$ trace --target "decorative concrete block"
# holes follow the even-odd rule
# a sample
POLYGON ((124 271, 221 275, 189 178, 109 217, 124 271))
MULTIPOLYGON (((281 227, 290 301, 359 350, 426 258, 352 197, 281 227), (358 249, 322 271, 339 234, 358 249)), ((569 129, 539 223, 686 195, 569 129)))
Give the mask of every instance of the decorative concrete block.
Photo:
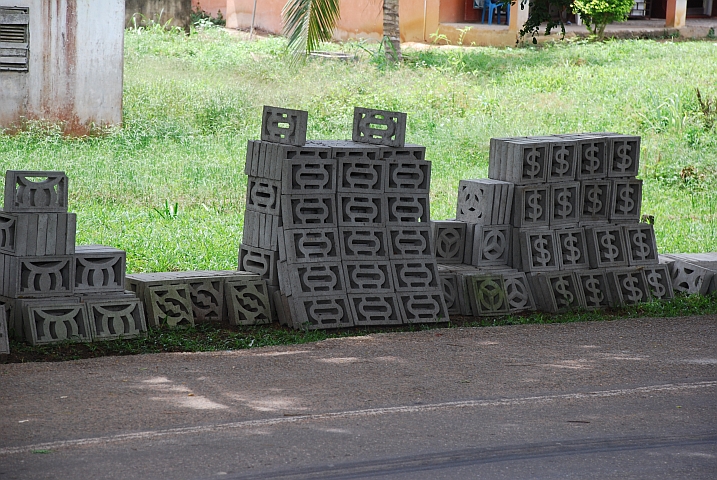
POLYGON ((536 273, 531 273, 528 277, 538 308, 541 310, 552 313, 559 313, 585 307, 585 301, 575 272, 540 272, 536 273))
POLYGON ((411 193, 429 193, 431 173, 431 163, 424 160, 397 159, 391 160, 387 163, 388 171, 385 187, 386 192, 406 194, 411 193))
POLYGON ((514 192, 512 225, 519 228, 530 227, 545 227, 549 226, 552 216, 551 207, 552 205, 549 185, 545 184, 544 185, 526 186, 516 186, 514 192))
POLYGON ((303 264, 293 265, 287 269, 291 284, 291 294, 302 294, 306 295, 311 294, 321 295, 334 294, 344 294, 348 292, 344 274, 344 269, 340 262, 324 262, 313 264, 303 264))
POLYGON ((549 144, 545 142, 538 142, 534 140, 523 138, 515 138, 499 143, 500 179, 520 185, 538 184, 547 182, 547 175, 549 167, 549 144))
POLYGON ((338 192, 359 193, 380 194, 384 192, 387 172, 386 173, 387 166, 385 162, 374 160, 356 159, 351 158, 340 160, 338 164, 338 184, 337 188, 338 192))
POLYGON ((171 327, 194 325, 193 311, 189 287, 185 285, 155 285, 146 288, 144 301, 147 315, 147 323, 151 326, 155 327, 165 324, 171 327))
POLYGON ((77 342, 91 342, 92 338, 85 305, 71 301, 63 302, 58 300, 50 302, 31 302, 24 306, 23 311, 25 340, 34 346, 39 345, 70 341, 77 342))
POLYGON ((0 270, 3 274, 0 291, 3 296, 15 298, 30 297, 64 296, 73 294, 74 288, 73 256, 50 256, 18 257, 0 254, 0 270))
POLYGON ((303 159, 298 159, 284 160, 282 169, 281 190, 282 194, 329 194, 336 193, 337 189, 336 166, 336 161, 332 159, 303 159))
POLYGON ((349 294, 348 298, 350 305, 353 317, 357 326, 386 325, 398 325, 404 323, 398 299, 395 294, 349 294))
POLYGON ((392 293, 394 290, 394 281, 390 261, 375 261, 371 262, 359 261, 343 261, 344 277, 347 287, 349 293, 355 294, 392 293))
POLYGON ((508 225, 475 225, 473 236, 473 249, 471 257, 471 264, 479 267, 501 265, 508 265, 511 257, 511 240, 512 228, 508 225))
POLYGON ((336 227, 338 224, 336 199, 336 195, 282 195, 282 214, 283 229, 288 230, 296 228, 329 227, 336 227))
POLYGON ((716 271, 680 260, 676 260, 669 265, 671 279, 674 292, 705 295, 711 291, 711 285, 714 278, 717 273, 716 271))
POLYGON ((388 242, 387 230, 383 228, 357 227, 339 227, 339 233, 341 254, 342 260, 359 260, 363 261, 386 260, 389 258, 388 242))
POLYGON ((506 292, 503 276, 499 274, 479 274, 468 277, 469 285, 469 294, 473 315, 478 317, 483 316, 497 316, 508 314, 510 309, 506 292))
POLYGON ((277 269, 278 253, 276 252, 241 244, 239 250, 238 269, 241 271, 254 273, 259 275, 266 280, 269 285, 278 285, 278 276, 277 269))
POLYGON ((684 253, 660 255, 660 263, 668 263, 662 261, 664 256, 664 258, 673 261, 682 261, 705 268, 717 271, 717 252, 711 252, 707 253, 684 253))
POLYGON ((639 165, 641 137, 637 136, 619 135, 612 135, 609 140, 609 154, 608 177, 627 178, 631 177, 633 178, 639 173, 639 165))
POLYGON ((265 141, 292 145, 297 146, 303 146, 306 142, 306 135, 308 119, 308 112, 299 110, 294 110, 268 106, 263 106, 261 140, 265 141))
POLYGON ((70 255, 74 253, 75 245, 76 221, 76 213, 19 213, 13 214, 0 211, 0 252, 18 256, 70 255))
POLYGON ((77 246, 74 258, 74 293, 81 293, 119 291, 123 291, 125 286, 126 252, 115 248, 98 245, 77 246))
POLYGON ((20 340, 24 340, 23 329, 23 324, 22 311, 20 308, 19 313, 16 307, 16 303, 24 301, 0 296, 0 310, 2 310, 6 320, 7 334, 12 338, 20 340))
POLYGON ((427 223, 426 225, 420 225, 404 226, 398 225, 387 227, 388 243, 388 250, 390 259, 395 260, 424 258, 429 259, 433 257, 434 253, 433 240, 430 227, 427 223))
POLYGON ((610 218, 611 222, 630 221, 636 221, 639 219, 642 199, 642 180, 630 179, 618 179, 612 181, 611 194, 611 211, 610 218))
POLYGON ((591 268, 610 268, 624 266, 628 266, 628 258, 621 227, 613 225, 606 226, 586 227, 585 229, 588 252, 588 256, 591 268))
POLYGON ((629 268, 607 269, 606 272, 611 298, 614 306, 632 305, 649 301, 650 295, 644 271, 640 268, 631 267, 629 268))
POLYGON ((648 289, 652 298, 659 300, 671 300, 674 296, 674 292, 672 287, 672 283, 669 270, 667 265, 653 265, 645 267, 644 270, 648 289))
POLYGON ((567 182, 563 183, 552 184, 550 190, 550 199, 551 203, 550 212, 550 227, 577 226, 580 219, 580 182, 567 182))
POLYGON ((659 263, 654 229, 652 225, 641 223, 622 226, 627 253, 628 261, 629 266, 646 265, 654 265, 659 263))
MULTIPOLYGON (((253 147, 251 160, 247 158, 248 163, 245 173, 250 176, 273 180, 282 180, 283 167, 286 162, 291 161, 295 163, 299 163, 303 161, 310 163, 320 160, 326 160, 331 158, 331 148, 317 142, 309 141, 303 146, 294 146, 267 142, 255 141, 253 147)), ((249 156, 249 147, 247 153, 249 156)))
POLYGON ((578 285, 581 289, 583 297, 585 301, 585 308, 591 310, 603 309, 609 307, 612 303, 607 277, 605 271, 601 269, 587 270, 577 271, 576 274, 578 281, 578 285))
POLYGON ((402 316, 405 323, 413 324, 418 323, 425 323, 448 322, 449 316, 446 304, 444 298, 440 289, 432 291, 399 292, 397 295, 402 316))
POLYGON ((455 219, 469 223, 488 225, 509 223, 512 216, 514 184, 497 180, 487 179, 479 179, 475 180, 463 180, 459 181, 457 214, 455 219))
POLYGON ((549 167, 547 173, 547 181, 550 183, 567 182, 573 181, 576 177, 577 153, 577 143, 573 141, 564 141, 550 140, 548 154, 549 162, 549 167))
POLYGON ((580 199, 580 221, 582 224, 593 223, 599 224, 608 222, 610 216, 612 203, 611 190, 612 182, 608 180, 587 180, 581 182, 580 199))
POLYGON ((4 211, 10 213, 21 212, 42 213, 66 213, 68 208, 68 179, 64 172, 56 171, 21 171, 7 170, 5 176, 4 211))
POLYGON ((461 301, 460 296, 463 292, 463 288, 459 284, 459 276, 455 273, 447 273, 439 272, 440 283, 443 296, 446 306, 446 310, 449 315, 461 315, 461 301))
POLYGON ((596 179, 603 179, 607 177, 608 169, 608 144, 607 139, 603 136, 598 135, 594 136, 579 136, 577 140, 577 179, 581 180, 596 179))
POLYGON ((430 224, 435 246, 435 254, 437 262, 446 263, 463 263, 466 232, 466 222, 446 220, 447 221, 431 221, 430 224))
POLYGON ((393 284, 397 292, 407 292, 416 291, 425 292, 429 290, 440 290, 439 277, 435 260, 431 259, 429 260, 392 260, 391 265, 393 280, 393 284))
POLYGON ((293 295, 288 298, 294 329, 305 329, 309 330, 335 328, 347 328, 355 325, 352 310, 353 306, 349 304, 349 298, 345 295, 333 295, 323 296, 311 295, 307 296, 297 295, 293 295))
POLYGON ((525 232, 520 233, 521 262, 524 272, 546 272, 558 270, 560 268, 560 264, 557 245, 553 231, 530 230, 525 232))
MULTIPOLYGON (((190 297, 192 304, 193 315, 195 322, 221 322, 224 318, 224 298, 225 278, 218 276, 208 276, 205 278, 185 278, 184 280, 189 288, 190 297)), ((255 277, 258 281, 260 277, 255 277)))
POLYGON ((456 285, 458 289, 458 297, 460 310, 460 314, 464 316, 473 316, 473 310, 471 298, 471 290, 473 287, 471 278, 478 273, 475 269, 467 271, 460 271, 454 272, 457 278, 456 285))
POLYGON ((293 322, 291 316, 291 314, 288 297, 282 294, 281 290, 277 290, 273 292, 273 300, 275 307, 278 321, 282 325, 293 327, 293 322))
POLYGON ((100 297, 89 297, 84 300, 86 306, 91 334, 93 341, 104 340, 125 339, 138 337, 146 333, 147 327, 143 306, 139 298, 133 295, 118 294, 120 295, 104 295, 100 297))
POLYGON ((558 250, 561 270, 585 270, 590 268, 585 232, 583 228, 571 228, 573 229, 556 230, 555 234, 558 250))
POLYGON ((356 107, 354 110, 354 116, 352 137, 353 141, 363 143, 393 147, 403 147, 405 143, 406 119, 405 113, 371 109, 356 107))
POLYGON ((271 323, 272 319, 271 310, 271 306, 266 282, 262 279, 237 279, 235 280, 229 280, 224 283, 225 303, 227 311, 227 318, 230 324, 235 325, 258 325, 271 323))
POLYGON ((256 168, 255 166, 258 162, 258 157, 259 155, 261 142, 254 140, 248 140, 246 152, 244 173, 248 176, 252 176, 252 168, 254 168, 254 176, 256 176, 256 168))
POLYGON ((288 264, 321 262, 330 261, 341 261, 339 243, 338 230, 334 228, 331 229, 297 229, 284 231, 284 235, 287 260, 288 264))
POLYGON ((5 355, 10 353, 9 342, 8 329, 7 322, 6 313, 4 308, 0 308, 0 355, 5 355))
MULTIPOLYGON (((242 243, 249 246, 261 248, 274 251, 278 250, 279 236, 279 228, 282 222, 282 217, 275 215, 271 215, 250 210, 244 211, 244 223, 242 243)), ((285 211, 287 206, 286 199, 281 203, 285 211)))
POLYGON ((280 193, 281 189, 281 182, 267 179, 249 176, 248 180, 247 191, 247 199, 246 210, 250 210, 271 215, 281 215, 280 203, 281 197, 280 193))
POLYGON ((288 265, 285 259, 277 261, 278 282, 278 286, 271 286, 274 288, 278 288, 284 295, 288 296, 292 296, 292 284, 291 273, 288 265))
POLYGON ((331 152, 330 157, 334 159, 339 163, 346 160, 358 160, 356 161, 367 160, 372 161, 381 160, 382 147, 378 145, 370 145, 365 143, 361 143, 348 140, 319 140, 314 142, 330 148, 331 152))
POLYGON ((402 147, 382 147, 381 152, 381 159, 392 163, 404 160, 426 160, 426 149, 424 146, 412 144, 406 144, 402 147))
POLYGON ((525 311, 532 311, 536 309, 535 302, 532 292, 525 273, 521 272, 503 273, 503 277, 508 305, 510 313, 517 313, 525 311))
POLYGON ((337 197, 339 214, 338 219, 339 226, 363 226, 384 227, 388 211, 384 195, 371 195, 359 194, 339 193, 337 197))
POLYGON ((404 225, 406 224, 427 223, 430 219, 430 204, 428 194, 418 194, 414 195, 400 194, 393 194, 387 193, 385 198, 387 203, 387 225, 398 224, 404 225))

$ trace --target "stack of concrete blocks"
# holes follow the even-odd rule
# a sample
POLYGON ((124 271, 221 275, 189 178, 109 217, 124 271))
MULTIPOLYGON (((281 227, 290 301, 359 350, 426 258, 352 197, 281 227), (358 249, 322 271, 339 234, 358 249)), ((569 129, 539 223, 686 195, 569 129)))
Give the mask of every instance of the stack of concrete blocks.
MULTIPOLYGON (((670 299, 674 295, 667 266, 659 264, 653 226, 638 223, 642 196, 642 181, 635 178, 639 167, 640 137, 608 133, 583 134, 491 139, 489 161, 489 179, 460 181, 456 223, 464 223, 466 232, 463 248, 463 264, 470 264, 481 271, 464 273, 464 282, 450 287, 469 296, 472 315, 498 314, 536 307, 549 312, 559 312, 577 308, 595 309, 637 303, 653 299, 670 299), (519 294, 514 286, 506 287, 506 279, 519 273, 519 294), (516 305, 510 304, 511 293, 516 305)), ((446 277, 459 272, 445 265, 440 268, 446 277)), ((437 251, 438 263, 447 264, 442 251, 437 251)), ((468 311, 464 294, 463 312, 468 311)), ((459 254, 450 261, 458 262, 459 254)))
POLYGON ((717 292, 717 253, 672 254, 666 254, 660 255, 660 262, 668 266, 672 281, 673 290, 681 293, 706 295, 717 292))
POLYGON ((68 178, 63 172, 49 171, 7 171, 5 181, 4 209, 0 214, 0 297, 11 334, 18 338, 23 338, 34 345, 71 341, 106 340, 138 336, 147 330, 140 302, 134 295, 124 292, 125 252, 114 248, 97 245, 75 247, 76 215, 68 212, 68 178))
POLYGON ((447 321, 448 317, 440 287, 435 258, 432 253, 429 217, 430 162, 425 161, 425 147, 405 144, 406 115, 401 113, 355 108, 352 141, 306 141, 307 112, 265 106, 263 114, 261 141, 249 141, 245 173, 249 176, 243 239, 239 255, 239 269, 260 274, 268 282, 280 322, 296 328, 319 329, 348 327, 358 325, 385 325, 447 321))
POLYGON ((273 316, 266 283, 259 275, 237 271, 190 271, 186 272, 167 272, 130 274, 126 276, 126 288, 143 300, 147 321, 150 326, 157 327, 165 324, 171 327, 182 327, 191 326, 198 322, 228 323, 232 325, 258 325, 271 323, 273 316))

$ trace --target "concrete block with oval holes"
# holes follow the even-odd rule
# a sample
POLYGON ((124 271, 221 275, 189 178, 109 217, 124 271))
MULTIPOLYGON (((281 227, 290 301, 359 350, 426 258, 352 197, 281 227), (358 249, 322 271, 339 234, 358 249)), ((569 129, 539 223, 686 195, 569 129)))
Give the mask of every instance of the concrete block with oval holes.
POLYGON ((58 171, 25 171, 7 170, 5 176, 4 203, 4 211, 9 213, 24 212, 39 213, 43 212, 50 213, 66 213, 68 209, 68 178, 64 172, 58 171))
POLYGON ((297 146, 303 146, 306 142, 306 137, 308 118, 308 112, 269 106, 263 106, 261 140, 263 141, 286 144, 297 146))
POLYGON ((126 262, 126 252, 116 248, 99 245, 82 245, 76 247, 74 258, 74 291, 79 294, 86 293, 111 292, 115 291, 122 292, 125 286, 126 262))

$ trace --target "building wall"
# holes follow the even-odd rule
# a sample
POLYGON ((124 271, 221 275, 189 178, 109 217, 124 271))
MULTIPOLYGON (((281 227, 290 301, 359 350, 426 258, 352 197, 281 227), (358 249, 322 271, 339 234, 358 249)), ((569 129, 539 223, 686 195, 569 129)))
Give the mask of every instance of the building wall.
POLYGON ((195 9, 200 8, 209 14, 213 17, 217 17, 220 10, 222 14, 226 18, 227 10, 227 0, 191 0, 192 5, 192 9, 197 10, 195 9))
MULTIPOLYGON (((148 20, 158 21, 163 24, 171 19, 171 25, 179 26, 183 28, 188 29, 191 23, 192 0, 125 0, 125 25, 130 28, 133 24, 132 17, 136 16, 138 25, 143 24, 143 17, 148 20)), ((101 3, 101 0, 97 0, 96 3, 101 3)))
POLYGON ((124 0, 0 0, 0 7, 29 7, 30 47, 27 72, 12 72, 0 71, 0 127, 8 128, 21 123, 24 119, 63 122, 67 134, 85 134, 92 125, 121 124, 122 116, 124 13, 124 0))

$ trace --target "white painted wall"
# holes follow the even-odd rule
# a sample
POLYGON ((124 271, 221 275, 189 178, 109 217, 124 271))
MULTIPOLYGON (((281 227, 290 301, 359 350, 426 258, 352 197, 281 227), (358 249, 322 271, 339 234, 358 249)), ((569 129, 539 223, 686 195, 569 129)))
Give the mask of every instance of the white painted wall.
POLYGON ((91 124, 101 125, 121 123, 122 111, 124 26, 124 0, 0 0, 0 7, 30 7, 30 46, 28 72, 0 72, 0 127, 9 127, 25 119, 37 119, 65 123, 67 133, 83 135, 91 124))

